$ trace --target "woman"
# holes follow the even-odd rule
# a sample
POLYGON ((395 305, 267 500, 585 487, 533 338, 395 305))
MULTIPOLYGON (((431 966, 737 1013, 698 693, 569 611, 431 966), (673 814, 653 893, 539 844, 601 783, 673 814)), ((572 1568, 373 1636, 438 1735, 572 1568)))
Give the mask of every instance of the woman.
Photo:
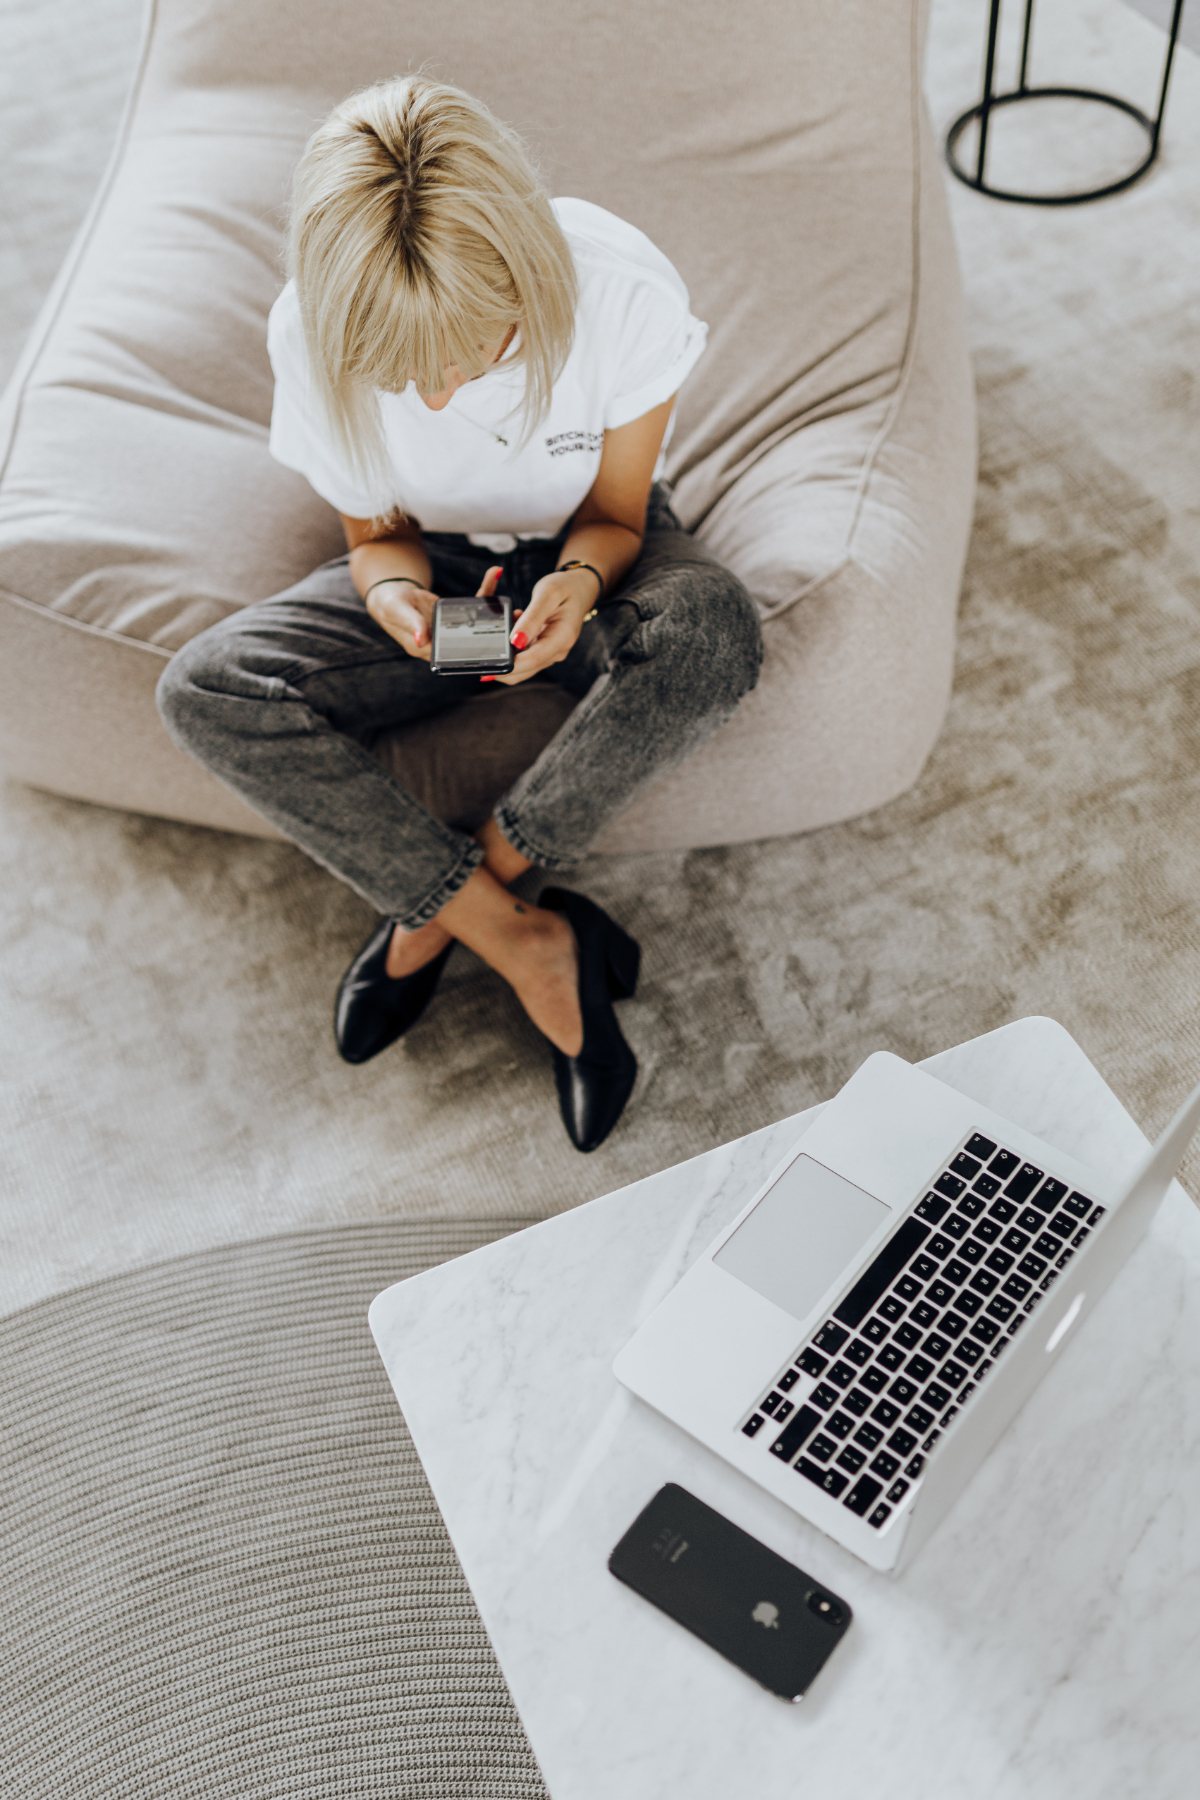
POLYGON ((690 316, 686 289, 670 264, 637 229, 585 201, 548 201, 516 137, 463 92, 416 76, 379 85, 342 103, 313 137, 299 167, 290 234, 291 279, 271 312, 268 342, 276 380, 270 449, 341 513, 350 551, 276 598, 243 609, 193 640, 170 662, 158 689, 161 713, 174 739, 385 916, 340 984, 334 1025, 341 1055, 360 1063, 399 1037, 428 1005, 454 940, 467 944, 505 978, 552 1047, 564 1125, 579 1150, 593 1150, 615 1125, 637 1074, 611 1005, 636 987, 638 945, 584 896, 550 887, 535 907, 513 899, 507 888, 528 867, 569 868, 610 820, 725 721, 757 677, 762 645, 756 614, 744 588, 679 526, 655 477, 679 386, 703 351, 706 328, 690 316), (474 839, 429 816, 365 750, 370 733, 461 703, 479 678, 435 675, 428 668, 435 597, 495 592, 514 599, 512 687, 540 675, 580 698, 568 721, 474 839))

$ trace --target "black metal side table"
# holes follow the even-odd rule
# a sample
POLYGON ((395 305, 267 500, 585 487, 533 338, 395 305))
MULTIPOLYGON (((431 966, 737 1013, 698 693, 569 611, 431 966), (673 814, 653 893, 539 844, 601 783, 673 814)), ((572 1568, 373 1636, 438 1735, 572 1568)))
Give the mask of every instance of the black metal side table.
POLYGON ((1153 119, 1126 99, 1096 90, 1063 86, 1035 87, 1027 83, 1034 0, 1026 0, 1018 85, 1014 90, 998 94, 994 92, 996 55, 1002 0, 990 0, 990 16, 982 97, 979 103, 959 115, 950 127, 946 139, 946 156, 951 171, 964 184, 993 198, 1034 205, 1055 206, 1078 204, 1117 194, 1135 183, 1157 159, 1169 82, 1178 36, 1184 0, 1175 0, 1157 111, 1153 119), (1119 179, 1093 189, 1053 195, 1031 194, 991 186, 985 177, 990 115, 999 108, 1044 98, 1081 100, 1114 108, 1133 118, 1146 131, 1149 150, 1131 171, 1119 179), (966 128, 977 119, 979 127, 977 154, 973 174, 957 159, 957 146, 966 128))

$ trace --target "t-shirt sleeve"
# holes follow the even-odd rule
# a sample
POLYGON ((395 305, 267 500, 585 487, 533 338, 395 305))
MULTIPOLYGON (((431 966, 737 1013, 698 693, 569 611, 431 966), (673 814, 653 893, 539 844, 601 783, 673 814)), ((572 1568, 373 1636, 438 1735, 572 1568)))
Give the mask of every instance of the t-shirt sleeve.
POLYGON ((614 429, 644 415, 676 393, 704 351, 708 327, 691 315, 682 281, 677 292, 672 284, 651 276, 634 283, 625 298, 619 330, 615 376, 604 416, 605 429, 614 429))
POLYGON ((289 283, 273 306, 268 320, 268 348, 275 381, 268 451, 275 460, 303 475, 317 494, 346 517, 370 519, 389 509, 390 501, 370 493, 359 476, 336 449, 322 406, 313 390, 301 318, 293 284, 289 283))

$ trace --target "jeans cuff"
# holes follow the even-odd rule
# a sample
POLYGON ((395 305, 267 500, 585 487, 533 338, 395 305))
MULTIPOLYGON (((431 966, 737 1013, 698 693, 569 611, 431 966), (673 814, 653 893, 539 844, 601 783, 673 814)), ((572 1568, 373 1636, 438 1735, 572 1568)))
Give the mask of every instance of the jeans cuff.
POLYGON ((421 904, 410 912, 392 914, 403 930, 412 931, 430 922, 448 901, 463 887, 474 871, 483 863, 485 853, 480 845, 472 842, 453 869, 421 904))
POLYGON ((569 857, 556 856, 532 844, 523 834, 511 810, 506 807, 499 807, 494 814, 495 822, 507 842, 532 864, 550 871, 566 871, 575 867, 580 859, 580 855, 569 857))

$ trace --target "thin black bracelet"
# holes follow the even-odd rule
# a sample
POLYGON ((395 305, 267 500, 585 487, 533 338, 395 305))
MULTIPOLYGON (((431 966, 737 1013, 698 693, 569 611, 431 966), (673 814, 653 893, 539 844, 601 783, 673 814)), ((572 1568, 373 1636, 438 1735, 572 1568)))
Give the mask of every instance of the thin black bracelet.
POLYGON ((557 572, 565 572, 569 570, 579 568, 587 570, 595 576, 599 584, 599 591, 597 597, 597 604, 604 598, 606 584, 603 577, 594 566, 580 560, 573 560, 561 566, 557 572))
POLYGON ((363 595, 364 602, 378 586, 393 583, 407 582, 418 587, 419 591, 424 591, 421 583, 414 578, 408 577, 391 577, 387 578, 381 578, 369 586, 363 595))

